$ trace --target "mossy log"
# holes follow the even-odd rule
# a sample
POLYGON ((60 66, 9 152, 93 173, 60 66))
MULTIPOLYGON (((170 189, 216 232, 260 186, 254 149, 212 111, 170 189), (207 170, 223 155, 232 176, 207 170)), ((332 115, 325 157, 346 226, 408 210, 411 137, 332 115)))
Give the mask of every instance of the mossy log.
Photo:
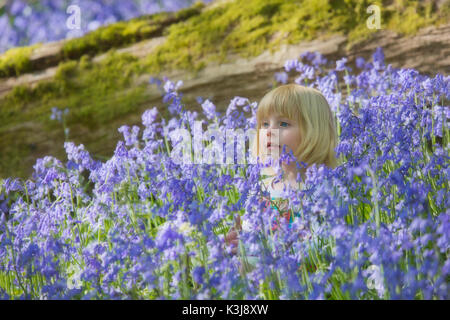
POLYGON ((348 56, 351 64, 358 55, 368 59, 378 45, 384 48, 387 62, 394 66, 415 68, 422 72, 449 74, 450 25, 441 23, 449 20, 448 0, 437 9, 435 0, 416 6, 415 12, 408 9, 409 1, 382 1, 391 4, 384 6, 383 29, 374 31, 365 27, 364 1, 311 1, 251 0, 246 1, 220 1, 210 6, 197 5, 176 14, 163 14, 135 19, 104 27, 79 39, 15 49, 0 56, 0 177, 18 176, 28 177, 37 158, 48 154, 66 160, 63 148, 64 136, 61 126, 50 119, 51 107, 69 108, 67 124, 70 129, 69 140, 82 144, 97 157, 102 158, 111 156, 119 135, 117 128, 124 124, 140 124, 140 116, 145 109, 157 106, 162 116, 168 116, 157 88, 148 84, 149 76, 167 76, 172 79, 184 81, 183 91, 186 108, 200 112, 201 107, 196 101, 197 96, 211 99, 222 112, 234 96, 245 96, 257 102, 272 85, 274 72, 280 71, 286 59, 296 59, 304 51, 320 51, 330 60, 348 56), (415 22, 405 26, 404 21, 412 18, 415 22))

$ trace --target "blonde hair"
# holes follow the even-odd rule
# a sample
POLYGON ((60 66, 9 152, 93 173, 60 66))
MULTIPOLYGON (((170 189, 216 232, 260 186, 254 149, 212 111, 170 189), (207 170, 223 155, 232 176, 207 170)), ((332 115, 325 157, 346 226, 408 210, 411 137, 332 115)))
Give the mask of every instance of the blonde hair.
POLYGON ((294 152, 294 156, 300 161, 307 163, 307 168, 313 164, 324 164, 330 168, 334 168, 338 165, 336 157, 335 150, 337 143, 337 136, 334 117, 327 101, 320 91, 316 89, 295 84, 289 84, 280 86, 268 92, 261 100, 258 107, 257 114, 256 155, 259 156, 259 138, 261 123, 264 118, 274 113, 298 122, 300 131, 300 143, 294 152))

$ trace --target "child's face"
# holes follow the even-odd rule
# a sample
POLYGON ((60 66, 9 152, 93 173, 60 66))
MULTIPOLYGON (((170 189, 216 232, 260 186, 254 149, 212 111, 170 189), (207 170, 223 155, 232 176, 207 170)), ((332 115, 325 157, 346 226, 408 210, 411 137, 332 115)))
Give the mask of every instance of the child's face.
POLYGON ((295 151, 300 143, 300 131, 299 124, 295 121, 285 117, 275 114, 274 114, 262 119, 259 134, 260 149, 263 157, 269 155, 271 155, 274 159, 277 155, 281 155, 283 146, 286 145, 286 151, 288 154, 291 149, 295 155, 295 151))

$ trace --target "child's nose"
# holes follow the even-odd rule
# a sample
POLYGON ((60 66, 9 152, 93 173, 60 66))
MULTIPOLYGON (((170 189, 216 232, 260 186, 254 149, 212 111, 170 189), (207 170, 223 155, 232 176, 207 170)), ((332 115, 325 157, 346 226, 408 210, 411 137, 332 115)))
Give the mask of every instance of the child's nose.
POLYGON ((267 136, 275 135, 277 134, 278 128, 275 128, 275 126, 269 126, 267 129, 267 136))

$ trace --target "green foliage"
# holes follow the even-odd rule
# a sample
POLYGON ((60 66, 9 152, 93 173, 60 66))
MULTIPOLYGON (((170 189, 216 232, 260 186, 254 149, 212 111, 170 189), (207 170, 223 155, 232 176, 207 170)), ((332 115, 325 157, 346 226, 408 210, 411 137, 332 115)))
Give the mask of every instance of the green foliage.
POLYGON ((41 45, 32 45, 34 46, 12 48, 0 56, 0 77, 6 77, 17 76, 24 73, 28 72, 32 70, 32 66, 29 58, 34 49, 41 45))
MULTIPOLYGON (((122 97, 117 97, 117 89, 125 89, 129 86, 131 77, 137 70, 136 58, 127 54, 119 54, 111 52, 99 63, 93 64, 84 56, 79 62, 71 60, 60 64, 53 80, 39 83, 35 88, 24 86, 17 86, 9 93, 1 104, 5 111, 0 118, 0 127, 5 128, 9 125, 38 118, 43 121, 48 118, 51 108, 56 105, 68 107, 72 115, 71 121, 80 121, 85 122, 94 121, 93 125, 106 122, 113 117, 121 114, 120 108, 125 107, 118 102, 109 106, 104 105, 117 99, 123 103, 126 98, 137 98, 132 94, 141 91, 138 87, 132 88, 122 97)), ((125 113, 130 111, 129 104, 127 104, 125 113)))
MULTIPOLYGON (((371 14, 366 11, 371 4, 379 5, 381 14, 381 28, 409 35, 414 33, 424 26, 446 22, 450 15, 450 0, 441 5, 440 10, 431 2, 421 2, 410 0, 380 0, 372 1, 342 0, 338 1, 324 0, 313 1, 297 0, 249 0, 247 1, 230 1, 204 11, 204 5, 200 2, 191 7, 175 13, 161 13, 103 26, 81 38, 72 39, 64 43, 61 53, 61 59, 77 59, 84 55, 94 55, 160 35, 167 35, 167 41, 159 47, 156 53, 151 55, 147 62, 151 71, 159 71, 171 68, 181 68, 195 71, 202 68, 211 61, 224 62, 230 53, 236 53, 244 57, 255 56, 268 49, 274 50, 283 44, 297 43, 304 40, 312 40, 336 34, 346 34, 351 45, 366 38, 379 30, 367 28, 366 21, 371 14)), ((34 70, 29 60, 33 47, 11 49, 0 58, 0 77, 14 76, 34 70)))
MULTIPOLYGON (((132 44, 153 37, 160 36, 166 26, 189 18, 200 13, 205 4, 198 3, 193 6, 179 11, 175 13, 164 12, 146 16, 139 17, 128 21, 122 21, 101 27, 96 30, 91 32, 80 38, 76 38, 66 41, 62 47, 59 59, 63 61, 70 59, 78 59, 84 55, 89 55, 93 56, 107 51, 113 48, 117 48, 132 44)), ((15 48, 9 50, 0 56, 0 77, 7 77, 16 76, 35 70, 29 58, 33 51, 38 45, 15 48)))
POLYGON ((413 34, 420 28, 430 24, 436 21, 436 15, 433 15, 433 7, 431 2, 422 3, 417 1, 408 1, 396 0, 392 6, 388 7, 385 16, 391 16, 392 18, 388 20, 387 28, 392 29, 402 34, 408 35, 413 34))
MULTIPOLYGON (((144 103, 148 93, 145 85, 137 86, 130 86, 131 80, 138 68, 137 59, 130 55, 111 52, 103 60, 97 63, 91 63, 87 56, 78 61, 70 60, 59 65, 54 78, 49 81, 41 82, 33 88, 26 86, 16 86, 0 103, 0 150, 2 150, 0 157, 0 175, 5 177, 15 175, 25 177, 32 164, 24 161, 24 157, 28 156, 33 150, 25 141, 31 140, 25 137, 22 139, 18 138, 19 128, 33 124, 33 131, 40 135, 43 128, 41 141, 52 131, 60 130, 59 126, 50 117, 52 107, 68 108, 70 113, 66 123, 69 127, 81 123, 91 129, 106 125, 111 121, 123 115, 133 112, 144 103), (35 127, 41 127, 39 131, 35 127)), ((92 145, 85 142, 87 147, 101 149, 105 146, 105 141, 92 141, 92 145)), ((56 145, 62 145, 64 139, 52 142, 56 145)), ((54 156, 65 156, 62 154, 54 156)))
POLYGON ((72 39, 65 43, 62 49, 63 56, 70 59, 76 59, 85 54, 94 55, 115 48, 138 42, 145 39, 161 35, 163 30, 166 25, 177 22, 181 20, 187 19, 195 15, 199 14, 203 4, 199 3, 192 7, 180 11, 174 14, 165 12, 124 21, 101 27, 94 31, 89 33, 80 39, 72 39))
POLYGON ((366 22, 371 14, 366 11, 371 4, 379 5, 381 14, 381 28, 408 34, 414 33, 421 27, 439 22, 449 17, 449 10, 440 13, 430 4, 425 4, 414 1, 395 1, 393 5, 388 0, 369 1, 343 0, 339 1, 321 0, 315 1, 293 0, 251 0, 247 1, 231 1, 204 11, 200 14, 180 23, 171 25, 165 32, 167 39, 148 59, 148 64, 151 71, 158 72, 165 70, 179 68, 197 71, 210 62, 225 62, 229 54, 238 54, 244 58, 260 54, 265 50, 276 50, 280 45, 296 43, 301 41, 324 38, 334 34, 347 35, 351 44, 367 38, 379 30, 367 28, 366 22))
POLYGON ((62 53, 65 58, 76 59, 85 54, 94 55, 108 50, 114 47, 118 47, 133 43, 149 37, 155 35, 156 31, 160 30, 159 26, 150 24, 144 20, 133 20, 135 21, 120 22, 107 26, 103 26, 81 38, 82 39, 72 39, 65 43, 62 49, 62 53))
POLYGON ((1 134, 0 143, 0 175, 5 178, 13 175, 16 176, 26 176, 27 172, 30 169, 20 165, 23 161, 23 158, 27 156, 32 153, 34 147, 32 144, 22 143, 16 143, 19 141, 26 141, 27 135, 23 130, 17 130, 13 132, 8 132, 1 134))

